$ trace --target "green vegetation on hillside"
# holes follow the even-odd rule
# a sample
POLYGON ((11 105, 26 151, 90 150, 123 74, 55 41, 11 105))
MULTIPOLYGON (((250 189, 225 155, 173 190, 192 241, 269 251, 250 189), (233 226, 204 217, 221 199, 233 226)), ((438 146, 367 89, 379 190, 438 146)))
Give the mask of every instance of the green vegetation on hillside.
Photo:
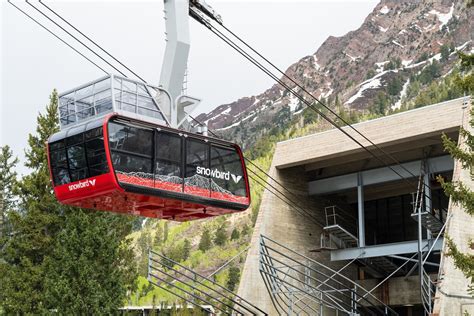
POLYGON ((50 314, 53 310, 60 314, 112 314, 122 305, 126 298, 127 292, 133 290, 136 278, 134 258, 128 237, 132 230, 132 222, 129 217, 100 212, 95 212, 61 205, 55 200, 48 172, 45 144, 49 136, 59 130, 58 119, 57 92, 53 91, 45 112, 38 115, 36 132, 29 135, 26 157, 26 165, 32 172, 15 182, 12 170, 14 163, 7 147, 2 147, 0 179, 2 210, 2 215, 6 217, 2 223, 2 231, 4 231, 4 223, 8 222, 8 236, 2 236, 0 252, 0 310, 9 315, 36 314, 50 314))

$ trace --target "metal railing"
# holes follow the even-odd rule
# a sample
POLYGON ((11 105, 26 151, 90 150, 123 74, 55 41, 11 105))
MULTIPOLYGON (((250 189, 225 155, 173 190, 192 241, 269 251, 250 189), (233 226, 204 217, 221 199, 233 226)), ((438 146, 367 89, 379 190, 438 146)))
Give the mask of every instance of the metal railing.
POLYGON ((213 279, 202 275, 183 265, 157 252, 150 250, 149 253, 148 278, 149 282, 156 286, 193 305, 201 307, 202 304, 210 305, 223 314, 230 315, 267 315, 265 312, 249 301, 230 290, 219 284, 213 279))
POLYGON ((259 244, 259 269, 265 285, 275 308, 280 314, 295 315, 322 315, 325 309, 330 309, 337 313, 344 313, 350 315, 357 315, 361 313, 369 315, 398 315, 395 311, 382 302, 378 298, 342 273, 344 269, 352 264, 355 259, 337 271, 319 262, 297 252, 261 234, 259 244))
POLYGON ((153 120, 158 120, 163 123, 167 121, 166 115, 171 104, 171 100, 167 90, 127 78, 111 74, 70 90, 59 95, 59 114, 60 124, 62 128, 68 127, 88 120, 94 117, 104 115, 108 113, 122 111, 149 118, 153 120))
POLYGON ((326 225, 327 226, 339 225, 341 227, 345 229, 351 233, 357 235, 357 219, 351 215, 346 211, 336 205, 333 205, 325 207, 326 225))

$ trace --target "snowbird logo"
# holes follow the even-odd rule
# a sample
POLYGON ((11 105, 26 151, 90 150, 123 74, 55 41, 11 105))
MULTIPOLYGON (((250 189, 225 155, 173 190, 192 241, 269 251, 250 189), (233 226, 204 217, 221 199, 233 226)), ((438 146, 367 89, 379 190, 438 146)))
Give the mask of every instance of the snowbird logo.
POLYGON ((225 180, 229 181, 231 176, 233 180, 236 184, 237 183, 241 180, 242 176, 237 176, 233 174, 229 171, 225 172, 224 171, 220 171, 217 169, 212 170, 208 168, 197 166, 196 171, 197 174, 202 175, 208 176, 219 179, 225 180))
POLYGON ((93 179, 91 180, 81 181, 75 184, 68 185, 69 191, 71 191, 87 187, 91 186, 95 186, 96 180, 97 179, 93 179))
POLYGON ((237 176, 233 174, 231 174, 231 176, 235 183, 237 183, 241 180, 242 176, 237 176))

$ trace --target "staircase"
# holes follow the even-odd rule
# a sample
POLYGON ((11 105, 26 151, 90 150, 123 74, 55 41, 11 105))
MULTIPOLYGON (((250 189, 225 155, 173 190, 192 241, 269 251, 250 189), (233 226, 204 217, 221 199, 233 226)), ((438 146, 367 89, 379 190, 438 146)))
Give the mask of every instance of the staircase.
POLYGON ((336 243, 339 248, 346 248, 357 247, 358 243, 358 238, 354 235, 358 233, 357 232, 356 219, 340 208, 335 205, 331 206, 325 207, 326 222, 326 226, 323 228, 324 232, 328 234, 333 237, 336 243))
MULTIPOLYGON (((440 220, 434 215, 427 211, 425 211, 420 214, 422 226, 430 231, 434 235, 438 234, 443 226, 443 222, 440 220)), ((418 221, 418 213, 412 213, 411 216, 415 221, 418 221)))
POLYGON ((269 295, 271 296, 273 305, 279 315, 330 315, 398 315, 398 313, 383 302, 372 293, 345 275, 344 267, 336 271, 321 262, 307 256, 263 235, 260 235, 259 248, 259 271, 262 277, 269 295))
POLYGON ((376 277, 384 277, 392 273, 400 267, 396 265, 393 261, 386 257, 372 257, 374 258, 369 258, 358 260, 360 262, 370 268, 369 273, 374 272, 374 271, 380 275, 373 275, 376 277))
MULTIPOLYGON (((443 227, 443 222, 441 219, 441 212, 438 210, 433 210, 429 207, 426 206, 425 199, 426 191, 425 189, 424 178, 426 171, 425 163, 422 163, 420 171, 420 175, 419 179, 417 192, 412 193, 413 201, 412 203, 413 207, 413 211, 411 215, 411 218, 416 221, 420 220, 423 227, 428 230, 434 235, 436 235, 440 232, 443 227)), ((443 218, 447 218, 444 215, 443 218)))

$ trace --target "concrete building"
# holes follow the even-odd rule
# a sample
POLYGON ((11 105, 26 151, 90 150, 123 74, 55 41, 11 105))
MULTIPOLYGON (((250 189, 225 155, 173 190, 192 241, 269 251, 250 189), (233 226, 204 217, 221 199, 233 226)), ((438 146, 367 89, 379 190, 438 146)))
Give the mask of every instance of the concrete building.
POLYGON ((436 179, 439 175, 447 180, 462 181, 473 189, 469 170, 465 170, 443 150, 441 135, 445 134, 454 139, 459 139, 460 125, 469 130, 470 98, 461 98, 353 125, 356 130, 344 126, 344 131, 364 146, 367 150, 336 129, 278 143, 270 170, 269 186, 264 192, 250 250, 244 267, 238 294, 257 304, 271 315, 280 314, 338 315, 379 314, 419 315, 429 314, 444 315, 461 315, 465 309, 474 315, 474 302, 467 294, 468 280, 454 266, 451 258, 444 255, 445 243, 443 237, 446 232, 465 252, 473 251, 468 246, 468 240, 474 237, 474 218, 467 215, 461 207, 449 201, 436 179))

